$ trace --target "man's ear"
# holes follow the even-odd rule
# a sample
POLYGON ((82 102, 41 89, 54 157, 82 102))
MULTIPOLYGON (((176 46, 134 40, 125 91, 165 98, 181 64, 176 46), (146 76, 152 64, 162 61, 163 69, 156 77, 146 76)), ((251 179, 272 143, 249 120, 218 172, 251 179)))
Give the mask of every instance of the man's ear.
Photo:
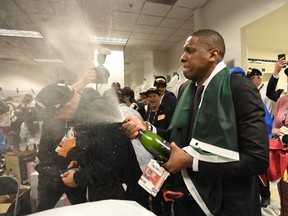
POLYGON ((212 62, 216 61, 219 57, 219 50, 217 49, 213 49, 211 50, 210 51, 210 59, 208 59, 212 62))

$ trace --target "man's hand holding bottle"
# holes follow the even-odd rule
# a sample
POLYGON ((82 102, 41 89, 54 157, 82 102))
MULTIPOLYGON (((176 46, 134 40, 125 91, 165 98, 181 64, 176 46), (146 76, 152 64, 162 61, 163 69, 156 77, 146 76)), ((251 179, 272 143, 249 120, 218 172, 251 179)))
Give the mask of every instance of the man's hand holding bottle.
MULTIPOLYGON (((181 148, 179 148, 173 141, 170 145, 167 141, 162 142, 163 140, 162 138, 157 135, 156 134, 157 137, 154 136, 150 138, 151 145, 150 143, 148 147, 147 141, 149 141, 149 139, 145 139, 140 137, 140 141, 145 148, 152 154, 155 156, 159 153, 163 152, 164 157, 161 158, 168 158, 162 165, 165 169, 171 173, 175 173, 182 170, 184 168, 188 167, 192 167, 193 159, 193 157, 188 154, 181 148), (157 145, 153 144, 152 143, 154 139, 161 140, 156 142, 162 145, 167 146, 167 142, 169 144, 169 148, 170 156, 167 157, 166 150, 166 148, 159 149, 157 145), (153 152, 153 151, 156 147, 156 151, 153 152)), ((147 131, 148 127, 146 123, 139 119, 139 118, 131 116, 132 117, 127 117, 124 124, 122 124, 122 128, 121 128, 125 135, 131 139, 139 138, 139 131, 142 130, 147 131)), ((150 135, 146 134, 146 137, 150 135)))
POLYGON ((147 126, 145 122, 142 121, 142 120, 135 116, 129 116, 125 119, 125 123, 121 125, 123 126, 121 128, 123 132, 128 138, 133 139, 137 138, 138 134, 139 134, 139 130, 147 130, 147 126))
POLYGON ((168 161, 162 165, 169 173, 176 173, 180 171, 185 168, 190 167, 191 169, 193 161, 193 157, 186 153, 183 149, 178 147, 175 142, 172 142, 170 145, 171 153, 168 161))

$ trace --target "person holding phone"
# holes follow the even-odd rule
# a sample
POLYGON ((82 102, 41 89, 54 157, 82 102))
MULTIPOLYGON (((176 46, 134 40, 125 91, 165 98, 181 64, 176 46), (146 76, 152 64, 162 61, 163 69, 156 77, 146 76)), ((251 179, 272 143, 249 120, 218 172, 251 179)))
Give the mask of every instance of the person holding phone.
MULTIPOLYGON (((273 101, 275 101, 276 102, 281 95, 284 90, 285 89, 280 89, 276 90, 276 87, 278 83, 279 77, 279 75, 282 69, 286 67, 287 63, 286 59, 285 54, 280 54, 278 55, 278 59, 276 62, 273 74, 270 78, 267 87, 266 92, 266 96, 273 101)), ((287 70, 286 68, 285 70, 287 70)))
MULTIPOLYGON (((284 54, 278 54, 278 60, 286 60, 286 55, 284 54)), ((286 65, 284 65, 283 68, 286 68, 286 65)))

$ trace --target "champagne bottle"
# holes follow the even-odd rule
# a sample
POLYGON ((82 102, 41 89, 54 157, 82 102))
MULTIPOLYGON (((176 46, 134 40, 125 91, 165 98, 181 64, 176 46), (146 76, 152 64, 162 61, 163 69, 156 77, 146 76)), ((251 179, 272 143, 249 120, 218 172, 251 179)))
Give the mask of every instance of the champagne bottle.
POLYGON ((151 153, 154 157, 162 162, 164 162, 168 161, 170 154, 170 143, 165 140, 160 136, 152 132, 141 129, 140 128, 138 138, 141 143, 145 148, 147 151, 151 153))

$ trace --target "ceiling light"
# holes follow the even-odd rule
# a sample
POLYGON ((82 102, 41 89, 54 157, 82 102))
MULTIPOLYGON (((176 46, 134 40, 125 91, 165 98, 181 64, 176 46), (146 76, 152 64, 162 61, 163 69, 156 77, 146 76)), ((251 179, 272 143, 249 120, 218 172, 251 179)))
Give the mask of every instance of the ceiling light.
POLYGON ((38 63, 63 63, 64 61, 60 59, 41 59, 33 58, 34 61, 38 63))
POLYGON ((156 3, 168 5, 174 5, 177 0, 146 0, 147 2, 151 2, 156 3))
POLYGON ((248 62, 250 63, 259 64, 273 64, 273 66, 276 62, 276 60, 262 59, 252 58, 248 58, 248 62))
POLYGON ((103 37, 89 36, 89 41, 92 42, 104 44, 126 44, 128 39, 126 38, 117 38, 103 37))
POLYGON ((41 34, 40 32, 36 31, 17 30, 7 29, 0 29, 0 36, 8 36, 21 37, 38 38, 44 38, 41 34))

